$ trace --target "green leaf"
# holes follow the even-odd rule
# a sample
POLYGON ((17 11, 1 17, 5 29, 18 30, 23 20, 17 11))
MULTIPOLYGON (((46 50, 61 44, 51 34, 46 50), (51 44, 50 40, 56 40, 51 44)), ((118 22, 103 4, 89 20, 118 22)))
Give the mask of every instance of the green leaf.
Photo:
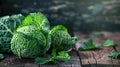
POLYGON ((31 25, 35 25, 38 29, 44 31, 42 32, 46 34, 49 33, 50 29, 50 25, 48 20, 47 19, 42 13, 38 12, 39 13, 30 13, 24 20, 22 24, 23 25, 20 25, 17 29, 21 28, 25 26, 31 25))
POLYGON ((95 45, 92 39, 87 39, 89 40, 85 40, 81 45, 79 49, 79 50, 83 51, 90 50, 100 49, 100 47, 96 46, 95 45))
POLYGON ((78 41, 78 37, 74 36, 75 37, 71 37, 71 39, 69 43, 74 44, 78 41))
POLYGON ((58 52, 58 56, 56 50, 54 48, 52 51, 52 60, 53 62, 56 61, 54 62, 58 61, 56 62, 61 61, 69 62, 70 61, 70 57, 68 53, 64 51, 62 51, 58 52))
MULTIPOLYGON (((70 45, 68 46, 72 48, 78 40, 79 39, 75 36, 73 37, 72 37, 68 40, 66 44, 70 45)), ((66 47, 66 49, 67 49, 67 48, 66 47)), ((68 48, 68 50, 69 50, 69 49, 68 48)))
POLYGON ((57 55, 56 59, 61 60, 67 62, 71 61, 70 60, 70 57, 68 53, 64 51, 60 51, 62 52, 58 52, 58 57, 57 55))
POLYGON ((105 41, 103 45, 106 47, 111 47, 116 46, 115 42, 113 40, 109 40, 109 39, 105 41))
POLYGON ((0 60, 4 59, 4 55, 2 54, 0 54, 0 60))
POLYGON ((56 51, 56 49, 53 49, 52 52, 52 56, 55 57, 57 56, 56 51))
POLYGON ((69 62, 70 61, 70 57, 68 53, 64 51, 62 51, 58 52, 58 56, 55 48, 54 50, 53 48, 52 53, 52 58, 53 60, 51 61, 62 61, 69 62))
POLYGON ((35 63, 38 64, 44 64, 51 63, 55 64, 59 62, 57 61, 62 61, 69 62, 70 61, 70 57, 68 53, 64 51, 58 52, 58 56, 55 49, 53 49, 52 52, 52 57, 38 57, 35 59, 35 63))
POLYGON ((46 34, 45 33, 46 41, 46 47, 45 51, 48 51, 51 45, 51 38, 50 33, 46 34))
POLYGON ((21 26, 23 19, 24 21, 24 16, 20 14, 16 14, 16 15, 9 16, 5 16, 0 18, 0 48, 1 46, 0 52, 10 52, 10 42, 13 35, 13 33, 20 24, 21 26))
POLYGON ((55 32, 60 31, 68 32, 67 28, 62 25, 58 25, 54 27, 50 32, 50 33, 52 36, 55 32))
POLYGON ((38 64, 45 64, 50 62, 51 60, 51 58, 47 57, 38 57, 35 59, 35 63, 38 64))
POLYGON ((108 57, 115 59, 120 59, 120 51, 115 51, 117 52, 113 52, 108 55, 108 57))

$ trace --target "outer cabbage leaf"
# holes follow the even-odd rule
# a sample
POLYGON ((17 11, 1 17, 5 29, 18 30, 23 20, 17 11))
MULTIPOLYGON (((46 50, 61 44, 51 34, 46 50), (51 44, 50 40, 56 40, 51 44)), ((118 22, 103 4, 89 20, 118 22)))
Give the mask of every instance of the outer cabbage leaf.
POLYGON ((44 50, 48 51, 50 49, 51 43, 51 37, 50 33, 46 34, 45 33, 46 41, 46 49, 44 50))
POLYGON ((41 42, 42 41, 45 43, 40 45, 44 45, 44 47, 45 49, 46 47, 45 52, 50 48, 51 41, 51 38, 49 33, 44 35, 46 37, 43 39, 47 39, 45 40, 41 39, 42 37, 38 34, 42 31, 38 30, 38 28, 34 25, 28 25, 30 26, 25 26, 17 30, 18 33, 22 33, 23 34, 27 37, 30 38, 30 37, 35 38, 39 41, 41 42))
POLYGON ((31 25, 35 25, 38 29, 43 31, 43 33, 49 33, 50 29, 50 25, 48 20, 42 13, 38 12, 39 13, 30 13, 25 19, 22 24, 22 25, 19 26, 18 29, 23 27, 26 26, 31 25))
POLYGON ((45 37, 43 38, 44 35, 41 36, 41 31, 37 29, 39 28, 37 28, 33 25, 28 25, 30 26, 25 26, 17 30, 18 33, 24 34, 26 38, 34 38, 38 40, 39 41, 43 41, 44 43, 40 45, 42 45, 46 46, 46 38, 45 37), (41 38, 42 38, 42 39, 41 40, 41 38), (45 39, 45 40, 44 41, 44 39, 45 39))
POLYGON ((24 18, 24 16, 20 14, 16 14, 18 15, 7 16, 1 17, 0 20, 0 52, 10 52, 10 42, 13 35, 12 35, 14 30, 21 24, 24 18))
POLYGON ((77 41, 77 37, 71 37, 67 31, 67 30, 64 26, 60 25, 59 25, 57 26, 56 26, 52 29, 50 33, 51 35, 51 47, 56 49, 58 53, 58 51, 67 51, 73 47, 77 41))
POLYGON ((54 27, 50 32, 51 35, 54 35, 55 32, 59 30, 66 32, 68 32, 67 28, 62 25, 58 25, 54 27))
POLYGON ((14 35, 11 41, 11 48, 12 52, 20 57, 27 58, 36 58, 37 57, 45 54, 45 49, 44 44, 46 44, 46 40, 44 34, 42 32, 38 31, 40 33, 35 32, 34 34, 38 36, 38 38, 34 38, 30 36, 30 37, 25 35, 22 33, 18 33, 14 35), (38 39, 39 37, 39 41, 38 39))

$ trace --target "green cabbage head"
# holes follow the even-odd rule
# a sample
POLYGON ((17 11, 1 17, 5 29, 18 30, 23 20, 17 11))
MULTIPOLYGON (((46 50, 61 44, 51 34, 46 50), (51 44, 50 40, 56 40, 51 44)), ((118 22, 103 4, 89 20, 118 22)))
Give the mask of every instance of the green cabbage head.
POLYGON ((39 13, 31 13, 25 18, 23 22, 17 29, 14 33, 14 34, 11 41, 11 48, 12 52, 20 57, 25 58, 35 58, 39 56, 44 55, 48 50, 50 46, 51 42, 51 38, 49 33, 50 29, 50 25, 47 19, 42 13, 38 12, 39 13))
POLYGON ((34 26, 32 25, 28 26, 27 26, 20 28, 21 29, 17 30, 18 34, 17 32, 12 38, 11 43, 11 48, 12 52, 20 57, 27 58, 35 58, 39 56, 44 55, 48 49, 48 47, 51 45, 48 45, 47 40, 44 34, 34 26))
POLYGON ((57 25, 59 26, 55 26, 50 32, 51 38, 51 48, 54 48, 58 51, 67 51, 73 47, 77 41, 77 37, 71 37, 67 30, 68 29, 61 25, 57 25))

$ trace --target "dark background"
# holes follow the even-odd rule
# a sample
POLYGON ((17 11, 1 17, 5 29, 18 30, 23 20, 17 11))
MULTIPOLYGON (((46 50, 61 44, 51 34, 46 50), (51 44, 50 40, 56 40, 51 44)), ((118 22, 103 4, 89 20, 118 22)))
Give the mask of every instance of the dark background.
POLYGON ((64 25, 68 28, 71 33, 74 31, 88 32, 91 31, 114 31, 112 32, 120 31, 120 0, 0 0, 0 16, 10 15, 15 14, 22 13, 20 14, 26 15, 32 12, 41 12, 45 14, 48 18, 52 26, 60 24, 64 25))

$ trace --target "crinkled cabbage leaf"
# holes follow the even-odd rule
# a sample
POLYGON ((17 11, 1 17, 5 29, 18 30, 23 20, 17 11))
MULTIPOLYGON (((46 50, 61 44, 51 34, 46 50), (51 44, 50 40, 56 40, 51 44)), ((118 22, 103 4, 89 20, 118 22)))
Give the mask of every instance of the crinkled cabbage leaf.
POLYGON ((77 41, 78 40, 77 37, 71 37, 69 33, 67 32, 67 28, 63 27, 65 26, 59 25, 57 26, 56 26, 52 29, 50 33, 51 37, 51 47, 56 49, 58 51, 67 51, 73 47, 77 41))
POLYGON ((22 22, 24 18, 24 16, 20 14, 16 14, 18 15, 7 16, 1 17, 0 20, 0 52, 10 52, 10 42, 13 35, 13 31, 16 30, 16 29, 22 22))

